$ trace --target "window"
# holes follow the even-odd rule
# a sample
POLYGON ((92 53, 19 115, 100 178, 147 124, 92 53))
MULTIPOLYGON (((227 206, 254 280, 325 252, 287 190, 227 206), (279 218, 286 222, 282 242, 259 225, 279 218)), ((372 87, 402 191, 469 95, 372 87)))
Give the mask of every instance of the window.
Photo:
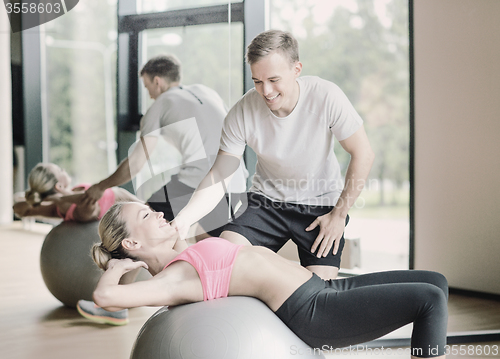
MULTIPOLYGON (((142 47, 141 54, 142 64, 152 57, 162 54, 168 53, 176 55, 182 63, 182 83, 187 84, 201 83, 217 91, 228 107, 232 106, 243 94, 243 23, 230 24, 222 23, 220 24, 211 24, 182 27, 151 29, 143 31, 141 39, 142 47)), ((145 113, 152 101, 141 83, 142 93, 142 112, 145 113)))
MULTIPOLYGON (((131 0, 119 0, 118 50, 118 154, 119 158, 126 157, 128 148, 136 141, 135 131, 139 129, 139 119, 153 103, 138 76, 139 70, 150 58, 160 54, 171 53, 177 56, 182 63, 182 83, 186 85, 200 83, 212 88, 218 92, 229 108, 243 93, 244 73, 243 54, 244 33, 243 29, 244 7, 242 2, 235 3, 207 1, 191 1, 162 3, 131 0), (148 12, 142 11, 149 6, 148 12), (202 6, 195 9, 190 6, 202 6)), ((261 3, 253 1, 251 9, 261 3)), ((146 191, 141 196, 148 196, 146 191)))
MULTIPOLYGON (((365 122, 365 127, 376 155, 376 159, 364 191, 350 212, 351 221, 346 230, 346 238, 360 238, 361 258, 361 268, 354 272, 364 272, 389 269, 407 269, 409 265, 409 46, 408 19, 408 2, 404 0, 382 0, 372 1, 350 0, 270 0, 270 13, 271 27, 291 31, 298 40, 303 71, 301 75, 316 75, 336 83, 346 94, 365 122)), ((336 152, 344 171, 348 163, 348 156, 338 144, 336 152)))
POLYGON ((116 168, 115 116, 116 91, 116 0, 81 2, 70 12, 41 26, 42 66, 42 107, 44 114, 44 119, 48 124, 50 142, 48 159, 64 168, 73 178, 73 184, 88 182, 92 183, 105 177, 116 168))
MULTIPOLYGON (((221 97, 229 109, 243 94, 243 23, 232 24, 221 23, 180 27, 149 29, 141 32, 141 52, 139 57, 143 59, 142 64, 146 63, 148 59, 161 54, 173 54, 178 57, 182 64, 182 76, 181 83, 186 85, 197 84, 203 84, 215 90, 221 97)), ((165 178, 161 180, 166 182, 171 174, 169 170, 181 166, 181 157, 173 155, 178 151, 168 143, 160 141, 155 153, 168 153, 172 156, 162 157, 160 167, 155 168, 155 173, 164 172, 165 178)), ((154 189, 161 187, 162 183, 152 182, 142 185, 149 176, 144 172, 140 173, 134 180, 134 187, 139 198, 148 199, 152 194, 154 189)), ((143 115, 154 101, 140 80, 139 84, 140 88, 141 110, 143 115)))

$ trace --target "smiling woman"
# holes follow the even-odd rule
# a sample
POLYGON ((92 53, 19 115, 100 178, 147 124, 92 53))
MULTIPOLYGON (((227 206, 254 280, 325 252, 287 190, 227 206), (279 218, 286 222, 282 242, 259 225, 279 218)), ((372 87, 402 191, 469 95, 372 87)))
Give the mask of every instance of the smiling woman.
POLYGON ((99 228, 102 243, 94 245, 94 257, 101 268, 108 268, 100 280, 94 293, 95 303, 107 310, 116 311, 125 308, 149 305, 176 305, 233 296, 248 296, 260 299, 300 338, 312 347, 342 347, 372 340, 379 337, 408 323, 414 322, 412 341, 413 353, 419 357, 433 357, 444 353, 446 341, 447 305, 447 280, 439 273, 422 271, 403 271, 376 273, 339 280, 325 281, 296 263, 288 261, 265 247, 236 245, 219 238, 208 238, 188 248, 163 216, 138 203, 123 203, 114 205, 102 219, 99 228), (123 285, 119 285, 120 278, 126 273, 140 267, 147 268, 153 276, 150 280, 123 285), (427 352, 427 348, 439 348, 439 351, 427 352), (315 312, 307 312, 313 306, 315 312))
POLYGON ((93 247, 93 256, 94 260, 101 269, 106 270, 108 267, 108 263, 112 258, 116 259, 135 258, 140 255, 144 256, 152 261, 148 269, 156 274, 162 270, 164 265, 162 261, 159 266, 152 264, 156 261, 148 256, 146 252, 152 248, 157 248, 167 252, 160 252, 168 258, 174 257, 187 247, 186 241, 180 241, 176 231, 163 217, 163 212, 153 212, 150 207, 139 203, 135 206, 120 204, 113 206, 103 218, 99 226, 99 235, 103 242, 93 247))

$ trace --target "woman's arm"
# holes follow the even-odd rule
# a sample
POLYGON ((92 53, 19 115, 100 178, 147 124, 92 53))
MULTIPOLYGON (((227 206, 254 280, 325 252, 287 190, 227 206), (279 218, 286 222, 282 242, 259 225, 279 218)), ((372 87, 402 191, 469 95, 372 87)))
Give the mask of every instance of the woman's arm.
MULTIPOLYGON (((60 196, 54 198, 54 200, 61 203, 65 202, 66 203, 71 203, 71 204, 80 202, 85 193, 84 191, 78 191, 73 194, 60 196)), ((53 199, 50 197, 48 197, 48 199, 53 199)))
POLYGON ((145 262, 128 259, 121 260, 113 259, 108 263, 108 268, 104 273, 98 283, 93 295, 94 302, 99 306, 108 311, 117 311, 123 309, 144 306, 162 306, 169 305, 171 301, 168 288, 166 284, 154 277, 148 280, 127 284, 119 284, 120 278, 126 273, 140 267, 148 268, 145 262))
POLYGON ((56 208, 56 204, 53 202, 43 203, 38 206, 34 207, 25 201, 14 203, 13 210, 18 217, 40 216, 54 218, 60 218, 57 213, 56 208))
POLYGON ((85 222, 94 221, 98 220, 100 211, 100 206, 98 202, 91 204, 85 202, 84 204, 82 200, 85 194, 83 186, 80 191, 75 191, 75 193, 68 195, 57 195, 53 197, 51 196, 48 197, 49 200, 53 200, 59 208, 61 211, 61 207, 66 209, 62 212, 66 212, 71 205, 76 204, 72 217, 75 220, 79 222, 85 222))

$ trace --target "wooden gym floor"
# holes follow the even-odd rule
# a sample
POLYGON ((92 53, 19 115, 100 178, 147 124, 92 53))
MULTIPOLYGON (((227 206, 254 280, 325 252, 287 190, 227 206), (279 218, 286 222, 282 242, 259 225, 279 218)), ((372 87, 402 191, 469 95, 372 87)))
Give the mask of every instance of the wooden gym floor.
MULTIPOLYGON (((80 316, 75 310, 63 306, 46 288, 40 273, 39 264, 40 250, 45 236, 51 229, 50 225, 37 223, 33 224, 30 230, 23 229, 21 222, 17 221, 7 226, 0 226, 0 240, 2 251, 0 266, 0 357, 7 359, 101 359, 128 359, 137 334, 144 323, 158 308, 137 308, 129 311, 130 322, 127 326, 117 327, 95 324, 80 316)), ((449 332, 500 329, 500 302, 492 300, 456 295, 451 295, 449 303, 449 332)), ((449 358, 500 358, 500 353, 496 355, 468 355, 449 356, 449 358)), ((357 353, 356 358, 365 358, 383 355, 368 351, 357 353)), ((476 343, 476 347, 497 346, 500 352, 500 341, 493 343, 476 343)), ((328 358, 344 357, 349 354, 327 354, 328 358)), ((394 355, 394 349, 391 358, 408 357, 394 355)))

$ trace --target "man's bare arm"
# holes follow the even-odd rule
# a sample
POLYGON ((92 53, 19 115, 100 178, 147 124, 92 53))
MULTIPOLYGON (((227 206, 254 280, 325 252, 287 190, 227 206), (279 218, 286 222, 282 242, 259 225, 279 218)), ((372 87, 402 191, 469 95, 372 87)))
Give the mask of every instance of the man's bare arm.
POLYGON ((153 136, 141 137, 141 141, 136 146, 130 155, 121 162, 115 172, 98 183, 93 185, 86 191, 82 201, 83 204, 93 204, 101 198, 105 190, 109 188, 122 185, 132 180, 140 171, 149 159, 149 155, 153 152, 157 142, 157 138, 153 136))
POLYGON ((201 182, 188 203, 179 213, 174 220, 173 224, 179 232, 181 238, 185 238, 190 226, 214 209, 226 192, 226 190, 234 174, 237 170, 240 164, 241 156, 234 155, 221 150, 219 150, 216 160, 210 171, 201 182))
POLYGON ((306 231, 310 231, 319 226, 320 231, 311 248, 312 253, 316 252, 317 257, 326 256, 333 246, 333 254, 337 253, 342 235, 345 228, 345 221, 349 210, 355 202, 363 189, 374 160, 374 154, 363 126, 350 137, 340 142, 343 148, 352 156, 348 167, 346 173, 345 185, 337 203, 331 212, 317 218, 311 225, 306 228, 306 231))

